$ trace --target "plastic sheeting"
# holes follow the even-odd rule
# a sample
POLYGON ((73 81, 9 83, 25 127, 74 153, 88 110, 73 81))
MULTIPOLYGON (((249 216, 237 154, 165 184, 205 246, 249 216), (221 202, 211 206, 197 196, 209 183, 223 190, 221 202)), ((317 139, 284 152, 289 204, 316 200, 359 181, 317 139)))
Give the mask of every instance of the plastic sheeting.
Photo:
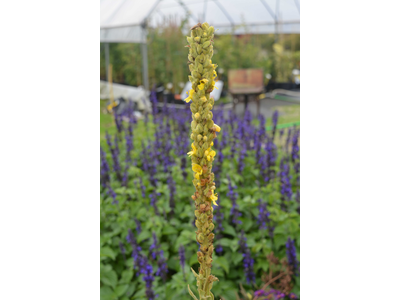
POLYGON ((189 21, 187 32, 189 27, 197 23, 206 21, 217 29, 217 34, 232 33, 239 34, 250 33, 255 34, 278 33, 300 33, 300 0, 145 0, 101 0, 100 13, 100 42, 107 42, 145 43, 147 34, 142 26, 147 19, 149 26, 156 26, 171 16, 179 22, 189 16, 189 21))
MULTIPOLYGON (((132 101, 136 103, 139 110, 144 111, 151 112, 151 104, 149 100, 148 92, 142 87, 137 87, 127 86, 119 84, 113 83, 112 87, 114 99, 117 99, 121 97, 126 100, 132 101)), ((109 99, 110 97, 109 87, 109 83, 105 81, 100 81, 100 99, 109 99)))

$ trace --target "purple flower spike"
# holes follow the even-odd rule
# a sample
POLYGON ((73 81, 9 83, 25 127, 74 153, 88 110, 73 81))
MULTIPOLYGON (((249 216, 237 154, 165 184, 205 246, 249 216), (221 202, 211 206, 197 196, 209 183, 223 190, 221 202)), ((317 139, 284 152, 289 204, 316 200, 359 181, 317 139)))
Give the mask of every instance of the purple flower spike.
POLYGON ((238 197, 238 194, 234 191, 237 187, 232 185, 230 177, 228 175, 229 186, 229 190, 227 194, 227 195, 230 199, 232 203, 232 206, 230 214, 231 214, 233 218, 232 221, 235 224, 242 224, 242 223, 238 218, 242 215, 239 211, 239 207, 236 201, 238 197))
POLYGON ((296 250, 294 242, 295 241, 289 238, 288 239, 286 245, 286 252, 289 265, 292 267, 295 277, 299 275, 299 263, 297 259, 296 250))
POLYGON ((274 233, 275 226, 272 226, 272 222, 270 218, 270 213, 267 208, 267 203, 263 202, 262 203, 262 199, 259 199, 259 207, 258 223, 260 226, 260 230, 263 230, 268 229, 269 236, 272 240, 274 233))
POLYGON ((254 263, 254 259, 252 258, 250 250, 247 245, 246 240, 247 240, 245 236, 244 237, 244 233, 242 230, 240 237, 239 244, 239 248, 243 256, 243 263, 246 279, 248 283, 248 284, 255 283, 255 275, 253 267, 254 263))
POLYGON ((107 193, 109 196, 113 198, 112 204, 117 204, 119 203, 117 199, 116 201, 116 194, 113 189, 112 189, 110 185, 109 184, 108 189, 109 189, 107 193))
POLYGON ((185 281, 186 281, 185 274, 185 269, 184 271, 185 263, 185 250, 182 244, 179 248, 179 255, 180 263, 182 270, 185 281))

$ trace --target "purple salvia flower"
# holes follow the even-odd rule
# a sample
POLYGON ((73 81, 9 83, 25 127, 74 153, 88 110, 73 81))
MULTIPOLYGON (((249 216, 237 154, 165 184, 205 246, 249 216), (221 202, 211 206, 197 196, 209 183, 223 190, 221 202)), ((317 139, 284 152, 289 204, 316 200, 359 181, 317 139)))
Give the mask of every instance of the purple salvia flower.
MULTIPOLYGON (((292 140, 292 149, 291 158, 293 163, 294 161, 294 169, 295 173, 299 175, 300 174, 300 166, 299 145, 298 141, 300 133, 300 130, 294 132, 292 140)), ((300 179, 300 178, 301 177, 297 176, 297 183, 299 183, 300 179)))
POLYGON ((164 253, 162 249, 161 251, 159 244, 158 244, 156 235, 153 232, 153 242, 149 249, 151 257, 155 260, 158 259, 157 261, 158 269, 155 276, 159 276, 163 279, 164 283, 166 280, 166 276, 168 272, 168 268, 164 257, 164 253))
POLYGON ((279 111, 275 110, 272 117, 273 128, 272 139, 274 139, 275 138, 276 130, 278 119, 278 112, 279 111))
POLYGON ((123 128, 122 121, 122 117, 119 115, 114 111, 114 117, 115 123, 118 133, 120 133, 121 132, 123 128))
POLYGON ((166 281, 168 270, 167 264, 165 259, 163 250, 159 250, 158 255, 158 262, 157 260, 158 269, 156 273, 156 276, 160 276, 164 282, 166 281))
POLYGON ((146 189, 144 185, 141 176, 139 179, 142 195, 142 197, 145 198, 146 196, 146 189))
POLYGON ((232 203, 232 207, 230 213, 232 216, 232 222, 235 224, 242 224, 242 223, 238 218, 242 215, 239 211, 239 207, 236 201, 238 197, 238 194, 234 191, 237 187, 232 185, 230 177, 228 175, 229 186, 229 190, 227 194, 232 203))
POLYGON ((129 162, 131 161, 131 157, 130 153, 133 149, 133 138, 127 130, 125 133, 126 151, 126 161, 129 162))
POLYGON ((285 149, 288 154, 289 152, 289 147, 290 141, 292 130, 293 129, 289 128, 288 133, 288 134, 285 145, 285 149))
POLYGON ((144 282, 145 280, 146 286, 146 295, 148 300, 153 300, 157 297, 156 296, 152 288, 152 284, 154 280, 153 271, 153 269, 151 265, 144 256, 141 259, 141 265, 144 266, 141 272, 144 276, 143 277, 144 282))
POLYGON ((138 235, 140 234, 142 230, 140 221, 136 218, 133 220, 135 220, 136 226, 136 231, 138 235))
POLYGON ((118 138, 117 133, 114 137, 114 150, 116 153, 116 155, 119 155, 120 151, 119 152, 118 138))
POLYGON ((119 242, 119 247, 125 261, 126 261, 126 255, 125 257, 126 250, 122 242, 119 242))
POLYGON ((100 179, 102 187, 104 188, 109 184, 110 180, 109 172, 110 172, 109 166, 106 158, 106 154, 102 148, 103 147, 100 147, 101 161, 101 166, 100 171, 101 169, 101 175, 100 179))
POLYGON ((108 185, 108 190, 107 194, 111 197, 113 198, 112 204, 117 204, 119 203, 117 199, 116 201, 116 195, 114 191, 111 187, 112 186, 108 185))
POLYGON ((273 238, 274 230, 275 229, 273 225, 272 227, 272 222, 270 218, 270 213, 267 208, 267 203, 263 202, 262 203, 262 199, 259 199, 259 207, 258 223, 260 226, 260 230, 263 230, 268 229, 269 236, 271 239, 273 238))
POLYGON ((159 214, 158 208, 156 203, 157 201, 157 196, 160 196, 160 194, 155 192, 155 191, 150 194, 150 205, 154 208, 156 215, 160 215, 159 214))
MULTIPOLYGON (((258 300, 267 299, 271 299, 275 300, 280 299, 284 299, 286 295, 282 292, 278 290, 273 289, 267 290, 269 291, 261 290, 255 291, 254 295, 258 300), (272 295, 272 299, 271 297, 272 295), (263 298, 260 298, 261 297, 263 298)), ((289 298, 292 299, 298 299, 296 298, 289 298)))
POLYGON ((122 186, 125 186, 126 188, 128 181, 128 166, 129 168, 128 164, 126 164, 125 169, 123 175, 122 182, 122 186))
POLYGON ((267 138, 266 148, 267 156, 268 176, 268 180, 266 180, 266 182, 274 178, 275 176, 275 172, 273 168, 275 166, 277 157, 277 148, 272 139, 268 137, 267 138))
POLYGON ((129 229, 128 232, 128 234, 126 238, 127 242, 131 244, 132 248, 132 253, 131 255, 134 261, 134 266, 139 272, 138 274, 137 272, 137 276, 139 276, 139 274, 143 266, 141 263, 142 262, 141 257, 140 251, 142 250, 140 246, 138 245, 135 237, 131 229, 129 229))
POLYGON ((280 177, 281 189, 281 193, 283 197, 286 201, 290 201, 292 197, 292 186, 290 181, 291 177, 289 174, 290 169, 289 168, 289 164, 285 163, 283 158, 280 164, 280 177))
POLYGON ((298 141, 300 133, 300 130, 296 131, 295 130, 292 139, 292 160, 293 162, 298 159, 300 158, 299 155, 299 150, 298 141))
POLYGON ((185 250, 182 244, 179 248, 179 255, 180 263, 182 270, 184 279, 186 282, 185 275, 185 250))
POLYGON ((111 137, 109 136, 107 132, 106 133, 106 140, 111 152, 112 156, 113 164, 113 168, 116 173, 119 180, 121 180, 122 179, 120 173, 120 166, 118 153, 117 148, 117 142, 114 148, 113 145, 111 141, 111 137))
POLYGON ((246 279, 249 284, 254 283, 255 283, 255 275, 253 265, 254 267, 254 260, 251 256, 251 254, 250 250, 247 245, 246 240, 247 240, 244 234, 243 229, 240 236, 239 244, 239 248, 243 256, 243 263, 246 279))
MULTIPOLYGON (((222 224, 224 216, 223 212, 221 210, 220 206, 216 206, 214 209, 215 221, 215 226, 216 224, 215 230, 217 241, 221 239, 223 236, 222 237, 222 232, 224 229, 222 224)), ((218 254, 220 255, 223 251, 222 245, 218 244, 215 249, 218 254)))
POLYGON ((242 143, 242 148, 240 152, 238 163, 238 170, 239 174, 242 174, 243 171, 245 166, 244 160, 246 156, 247 151, 246 147, 246 143, 244 143, 243 145, 242 143))
POLYGON ((174 200, 176 188, 175 187, 175 183, 173 179, 171 173, 167 180, 170 193, 169 205, 170 205, 171 211, 173 214, 175 207, 175 198, 174 200))
POLYGON ((294 242, 295 241, 289 238, 288 239, 286 245, 286 253, 289 265, 292 269, 294 273, 295 277, 299 275, 298 270, 299 272, 299 263, 297 259, 296 250, 294 242))
POLYGON ((155 85, 151 91, 150 96, 150 100, 152 105, 152 109, 153 119, 154 121, 154 118, 157 113, 157 101, 156 92, 155 85))
POLYGON ((106 138, 107 144, 109 147, 110 151, 112 151, 113 147, 111 140, 111 138, 107 131, 106 132, 106 138))
POLYGON ((158 251, 158 250, 157 238, 154 232, 153 233, 153 242, 150 247, 149 249, 151 256, 154 259, 152 260, 156 260, 157 255, 158 251))

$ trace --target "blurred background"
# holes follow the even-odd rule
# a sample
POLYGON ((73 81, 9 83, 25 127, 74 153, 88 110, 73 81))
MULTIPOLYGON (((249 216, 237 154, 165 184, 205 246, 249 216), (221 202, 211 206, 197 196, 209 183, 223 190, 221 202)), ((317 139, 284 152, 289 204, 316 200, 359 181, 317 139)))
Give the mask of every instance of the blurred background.
MULTIPOLYGON (((176 0, 124 1, 116 1, 102 0, 100 19, 100 59, 101 99, 109 99, 108 80, 116 84, 113 89, 114 97, 137 102, 148 102, 150 88, 156 88, 158 101, 176 104, 182 104, 181 98, 187 90, 188 76, 186 39, 191 27, 199 22, 207 22, 216 28, 213 59, 218 65, 218 78, 222 87, 214 97, 217 104, 233 104, 237 113, 244 114, 244 107, 248 102, 250 111, 256 113, 259 109, 267 118, 272 116, 272 106, 285 106, 289 104, 299 104, 300 100, 300 2, 296 0, 211 0, 176 0), (245 89, 244 85, 253 90, 245 89), (137 100, 141 97, 147 100, 137 100)), ((141 111, 147 104, 142 103, 141 111)))
POLYGON ((192 117, 188 104, 182 101, 190 87, 186 36, 190 34, 190 28, 200 22, 207 22, 215 28, 213 63, 218 64, 216 88, 210 95, 214 98, 213 119, 222 129, 214 141, 216 155, 213 165, 218 203, 214 208, 215 235, 212 273, 219 278, 212 290, 216 299, 231 300, 300 299, 300 2, 296 0, 101 0, 100 23, 100 200, 100 291, 102 300, 189 299, 187 285, 197 294, 196 281, 190 269, 198 270, 197 254, 198 246, 195 236, 193 191, 191 160, 186 154, 190 149, 190 125, 192 117))

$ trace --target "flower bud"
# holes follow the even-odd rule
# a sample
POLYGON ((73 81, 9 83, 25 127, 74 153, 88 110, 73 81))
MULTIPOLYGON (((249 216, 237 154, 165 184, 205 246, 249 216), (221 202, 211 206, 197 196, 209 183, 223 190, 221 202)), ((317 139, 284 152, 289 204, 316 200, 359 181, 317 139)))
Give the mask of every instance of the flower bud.
POLYGON ((198 136, 197 134, 197 140, 200 141, 202 140, 203 136, 199 134, 198 136))
POLYGON ((197 238, 200 243, 202 243, 204 240, 204 235, 200 233, 200 234, 197 235, 197 238))
POLYGON ((200 37, 195 37, 194 40, 196 42, 200 42, 200 37))
POLYGON ((204 31, 205 29, 205 32, 208 32, 209 24, 206 22, 204 22, 201 26, 204 31))
POLYGON ((195 70, 195 71, 192 72, 192 74, 194 77, 201 78, 201 77, 200 73, 195 70))
POLYGON ((211 44, 210 41, 207 41, 203 43, 202 48, 206 48, 211 44))
POLYGON ((194 115, 196 119, 197 121, 200 117, 200 114, 198 112, 194 115))

